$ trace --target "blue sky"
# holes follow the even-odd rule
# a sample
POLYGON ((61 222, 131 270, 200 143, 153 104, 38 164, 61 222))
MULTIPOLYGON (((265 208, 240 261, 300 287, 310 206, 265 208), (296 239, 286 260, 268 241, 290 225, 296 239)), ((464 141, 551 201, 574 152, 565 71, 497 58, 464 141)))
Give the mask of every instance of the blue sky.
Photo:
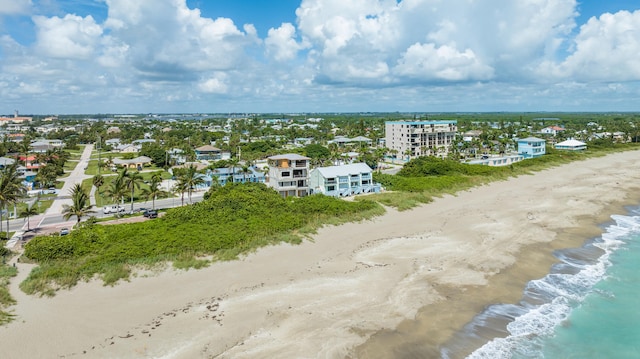
POLYGON ((231 112, 341 112, 374 111, 440 112, 485 111, 640 111, 640 3, 636 0, 540 0, 518 1, 494 0, 253 0, 0 0, 0 115, 15 111, 34 114, 97 113, 231 112))

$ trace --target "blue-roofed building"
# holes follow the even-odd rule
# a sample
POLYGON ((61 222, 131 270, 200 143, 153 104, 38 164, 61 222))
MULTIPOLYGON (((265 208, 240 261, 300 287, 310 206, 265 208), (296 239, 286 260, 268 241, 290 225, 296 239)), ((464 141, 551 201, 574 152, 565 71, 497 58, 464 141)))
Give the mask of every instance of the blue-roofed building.
POLYGON ((447 121, 389 121, 385 122, 385 147, 392 153, 395 158, 401 158, 406 161, 421 156, 446 156, 450 147, 454 140, 457 132, 457 121, 453 120, 447 121))
POLYGON ((518 149, 518 153, 526 158, 533 158, 543 156, 546 152, 546 140, 535 137, 526 137, 528 138, 518 139, 517 141, 518 149))
POLYGON ((366 163, 355 163, 341 166, 318 167, 311 171, 309 180, 310 188, 313 194, 323 194, 328 196, 341 197, 366 193, 376 193, 380 192, 381 186, 373 182, 372 174, 372 170, 366 163))
POLYGON ((230 168, 217 168, 213 170, 207 170, 205 177, 205 181, 209 187, 211 186, 215 177, 221 187, 231 182, 236 183, 266 183, 266 176, 264 172, 258 168, 254 166, 249 167, 249 172, 245 173, 242 170, 244 166, 238 165, 232 169, 230 168))

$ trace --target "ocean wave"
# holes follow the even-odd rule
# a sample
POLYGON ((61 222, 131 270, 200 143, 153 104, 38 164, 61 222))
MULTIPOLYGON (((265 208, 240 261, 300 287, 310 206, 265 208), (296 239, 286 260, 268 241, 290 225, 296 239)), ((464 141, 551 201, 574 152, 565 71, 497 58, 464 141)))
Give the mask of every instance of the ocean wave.
MULTIPOLYGON (((613 215, 612 218, 615 223, 607 227, 601 237, 588 242, 582 248, 562 250, 555 253, 562 262, 554 266, 548 275, 543 278, 529 282, 525 288, 522 300, 517 304, 499 304, 490 306, 465 327, 462 336, 468 339, 478 339, 480 332, 494 333, 493 338, 466 358, 475 359, 538 358, 542 358, 542 343, 543 339, 553 336, 557 325, 570 325, 569 316, 574 308, 580 305, 588 295, 593 294, 605 296, 613 295, 593 289, 595 285, 606 277, 607 268, 611 267, 610 255, 624 245, 626 239, 632 234, 640 233, 640 216, 613 215), (502 322, 502 328, 495 322, 502 322)), ((458 357, 452 353, 453 344, 441 351, 441 357, 446 358, 458 357)), ((638 210, 632 214, 640 214, 638 210)))

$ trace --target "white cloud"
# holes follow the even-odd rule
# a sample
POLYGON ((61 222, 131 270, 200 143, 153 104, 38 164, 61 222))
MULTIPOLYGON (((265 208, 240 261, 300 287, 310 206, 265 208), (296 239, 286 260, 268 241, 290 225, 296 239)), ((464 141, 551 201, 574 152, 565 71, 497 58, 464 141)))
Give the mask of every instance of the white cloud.
POLYGON ((573 53, 560 63, 549 61, 542 64, 539 68, 541 75, 551 79, 564 78, 571 78, 583 81, 627 81, 640 80, 640 11, 631 12, 621 11, 614 14, 606 13, 597 18, 593 17, 586 24, 582 26, 575 40, 573 53))
POLYGON ((395 69, 399 75, 418 79, 433 80, 458 81, 469 80, 484 80, 492 78, 494 70, 489 66, 482 64, 471 49, 467 49, 462 53, 453 48, 446 45, 437 48, 432 44, 414 44, 408 48, 399 61, 395 69))
POLYGON ((268 29, 268 35, 264 42, 268 56, 269 55, 278 61, 283 61, 295 59, 298 52, 306 47, 306 45, 296 42, 296 31, 293 25, 289 23, 283 23, 280 27, 268 29))
POLYGON ((140 0, 136 1, 122 0, 107 0, 109 15, 105 24, 111 31, 111 36, 117 38, 122 45, 126 45, 130 63, 143 75, 149 78, 180 81, 194 77, 193 72, 212 70, 228 70, 240 65, 245 61, 245 48, 255 43, 255 27, 245 26, 245 33, 238 29, 231 19, 225 18, 212 19, 203 17, 198 9, 188 9, 185 0, 140 0))
POLYGON ((34 16, 33 20, 37 28, 37 42, 36 46, 43 55, 55 58, 82 59, 86 59, 93 55, 95 46, 99 38, 102 34, 102 29, 90 15, 84 18, 75 15, 67 14, 64 18, 54 17, 48 18, 41 16, 34 16))
POLYGON ((31 10, 32 4, 32 0, 0 0, 0 15, 5 14, 11 15, 20 14, 28 14, 31 10))
POLYGON ((228 88, 224 81, 224 74, 217 74, 217 77, 212 77, 200 82, 198 86, 201 91, 205 93, 223 94, 227 92, 228 88))
POLYGON ((381 74, 379 84, 398 84, 404 81, 429 80, 473 81, 479 79, 507 80, 515 77, 524 78, 533 76, 529 69, 546 57, 553 55, 574 26, 576 0, 533 0, 506 2, 499 0, 473 1, 465 0, 450 1, 434 0, 357 0, 346 2, 338 0, 304 0, 297 12, 300 34, 314 45, 314 54, 321 75, 333 81, 358 83, 361 77, 347 69, 379 67, 381 61, 391 68, 399 64, 396 73, 403 78, 389 78, 388 74, 381 74), (436 58, 418 60, 418 55, 431 52, 436 58), (342 65, 344 70, 335 72, 342 65))
MULTIPOLYGON (((237 26, 233 19, 205 17, 198 9, 188 9, 186 0, 101 0, 109 7, 106 20, 99 24, 90 16, 46 14, 39 5, 41 16, 33 16, 35 43, 0 32, 0 98, 28 113, 24 106, 63 107, 55 112, 129 111, 181 111, 180 105, 190 109, 232 111, 318 111, 482 110, 489 102, 497 110, 520 108, 562 110, 564 105, 577 107, 600 103, 604 106, 619 106, 627 100, 636 101, 640 91, 632 81, 640 80, 640 12, 622 12, 594 17, 579 29, 575 26, 577 0, 301 0, 296 21, 271 28, 265 38, 259 38, 254 25, 237 26), (97 104, 104 104, 105 108, 92 108, 97 104), (572 95, 581 99, 566 100, 572 95)), ((0 0, 0 14, 28 14, 34 7, 27 0, 0 0)))

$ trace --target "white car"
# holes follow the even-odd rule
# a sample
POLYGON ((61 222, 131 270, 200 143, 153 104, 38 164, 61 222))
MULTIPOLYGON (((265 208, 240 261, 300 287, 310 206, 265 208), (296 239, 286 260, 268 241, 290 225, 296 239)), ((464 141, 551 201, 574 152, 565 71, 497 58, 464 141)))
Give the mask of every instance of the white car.
POLYGON ((125 210, 124 207, 123 207, 119 205, 113 205, 109 206, 104 206, 103 209, 103 213, 106 214, 113 214, 126 211, 125 210))

